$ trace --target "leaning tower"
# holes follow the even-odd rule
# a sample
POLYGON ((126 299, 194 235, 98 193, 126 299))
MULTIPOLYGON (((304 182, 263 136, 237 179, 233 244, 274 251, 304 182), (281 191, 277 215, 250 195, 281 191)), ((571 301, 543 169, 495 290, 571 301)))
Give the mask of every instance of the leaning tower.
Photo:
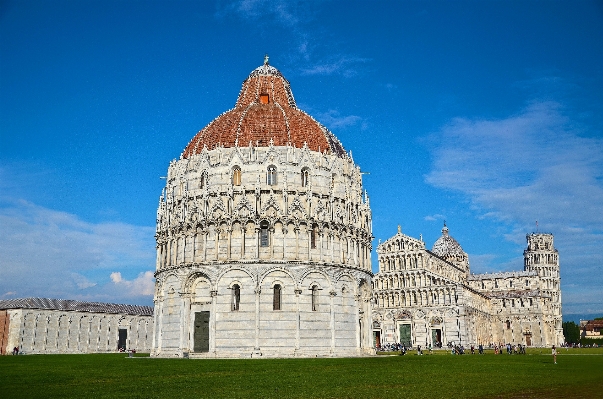
POLYGON ((531 233, 526 236, 527 240, 527 248, 524 252, 524 270, 536 272, 539 278, 539 289, 542 300, 541 305, 543 321, 545 325, 546 342, 557 344, 563 343, 564 339, 562 327, 562 315, 559 261, 558 252, 554 245, 553 235, 546 233, 531 233))

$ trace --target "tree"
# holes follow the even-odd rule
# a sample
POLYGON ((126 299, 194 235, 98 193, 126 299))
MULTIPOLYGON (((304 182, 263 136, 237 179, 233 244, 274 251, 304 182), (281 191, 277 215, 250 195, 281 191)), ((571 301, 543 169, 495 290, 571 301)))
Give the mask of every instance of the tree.
POLYGON ((562 324, 563 332, 565 337, 565 341, 569 343, 578 343, 580 340, 580 330, 579 325, 572 321, 568 321, 570 322, 563 322, 562 324))

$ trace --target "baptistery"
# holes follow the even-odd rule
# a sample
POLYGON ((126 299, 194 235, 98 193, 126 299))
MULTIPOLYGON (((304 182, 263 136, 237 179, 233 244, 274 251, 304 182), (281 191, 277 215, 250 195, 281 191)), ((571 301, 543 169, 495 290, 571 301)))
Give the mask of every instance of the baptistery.
POLYGON ((177 160, 171 162, 157 212, 156 246, 157 252, 153 350, 151 355, 192 357, 349 356, 367 353, 371 350, 371 213, 367 194, 363 191, 361 170, 332 132, 297 107, 288 80, 265 59, 264 64, 252 71, 243 84, 234 108, 220 115, 194 136, 177 160))

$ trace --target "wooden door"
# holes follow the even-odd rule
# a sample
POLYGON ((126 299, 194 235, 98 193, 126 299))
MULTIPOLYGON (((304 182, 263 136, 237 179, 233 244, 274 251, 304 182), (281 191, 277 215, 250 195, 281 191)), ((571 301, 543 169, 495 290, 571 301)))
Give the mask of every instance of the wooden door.
POLYGON ((194 333, 194 352, 209 352, 209 327, 210 311, 203 311, 201 312, 195 312, 194 333))
POLYGON ((412 345, 411 330, 411 325, 409 324, 402 324, 399 326, 400 338, 400 343, 405 345, 407 347, 411 347, 412 345))

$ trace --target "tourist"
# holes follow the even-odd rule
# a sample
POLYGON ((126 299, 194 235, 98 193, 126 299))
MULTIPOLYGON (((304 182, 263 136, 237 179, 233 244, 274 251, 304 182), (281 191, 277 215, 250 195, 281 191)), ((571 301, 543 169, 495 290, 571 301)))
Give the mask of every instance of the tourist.
POLYGON ((556 360, 557 352, 555 345, 553 345, 552 348, 552 353, 554 361, 554 364, 557 364, 556 360))
POLYGON ((432 354, 432 347, 431 342, 428 347, 429 353, 430 354, 432 354))
POLYGON ((13 349, 13 353, 12 354, 14 355, 18 355, 19 351, 18 347, 14 347, 13 349))

